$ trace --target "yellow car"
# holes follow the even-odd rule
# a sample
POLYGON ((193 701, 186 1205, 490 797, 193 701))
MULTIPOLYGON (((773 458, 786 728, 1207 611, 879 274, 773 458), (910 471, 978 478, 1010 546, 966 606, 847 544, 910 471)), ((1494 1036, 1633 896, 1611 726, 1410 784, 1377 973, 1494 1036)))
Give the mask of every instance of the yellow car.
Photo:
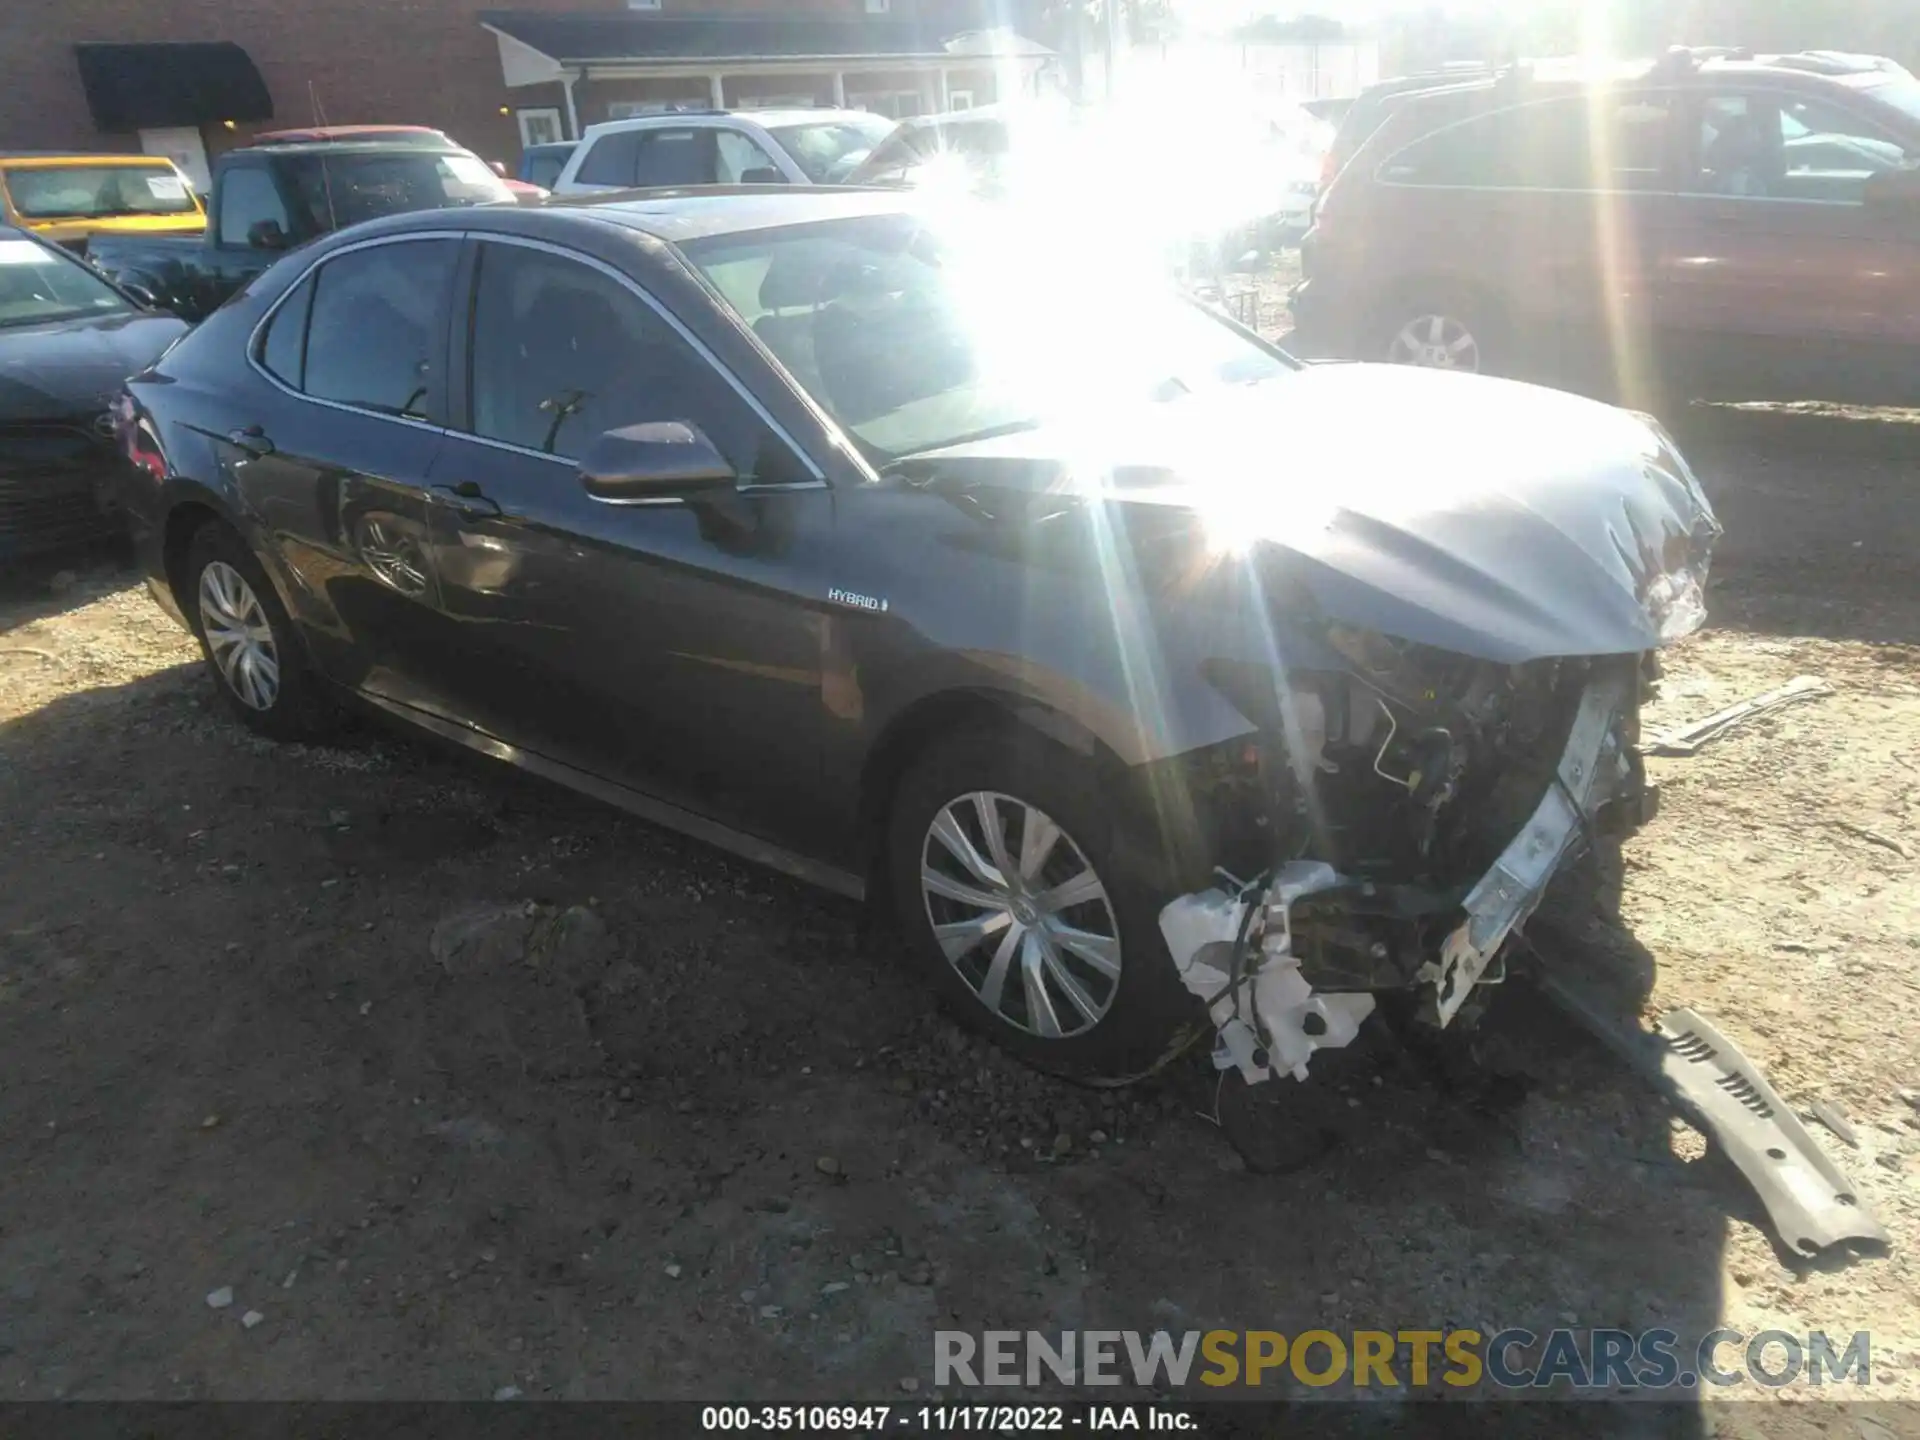
POLYGON ((186 176, 168 158, 145 155, 0 154, 0 222, 15 225, 48 240, 82 249, 90 237, 101 234, 172 235, 200 233, 205 230, 206 215, 186 176))

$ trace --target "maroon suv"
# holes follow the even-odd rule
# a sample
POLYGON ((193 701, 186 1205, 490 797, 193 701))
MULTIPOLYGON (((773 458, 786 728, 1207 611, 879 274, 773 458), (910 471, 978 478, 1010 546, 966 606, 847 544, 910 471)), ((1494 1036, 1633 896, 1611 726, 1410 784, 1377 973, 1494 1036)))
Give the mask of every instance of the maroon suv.
POLYGON ((1867 404, 1920 404, 1920 80, 1889 62, 1831 54, 1704 60, 1684 52, 1601 77, 1541 66, 1419 91, 1401 98, 1322 197, 1293 302, 1299 353, 1521 375, 1626 396, 1841 400, 1867 404))

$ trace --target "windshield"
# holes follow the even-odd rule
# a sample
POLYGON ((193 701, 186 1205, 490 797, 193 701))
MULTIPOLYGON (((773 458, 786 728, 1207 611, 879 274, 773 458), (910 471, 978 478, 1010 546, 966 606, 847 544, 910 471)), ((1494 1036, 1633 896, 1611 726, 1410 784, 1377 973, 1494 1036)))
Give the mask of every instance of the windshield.
POLYGON ((97 165, 10 169, 4 172, 4 182, 18 215, 29 220, 84 219, 153 215, 189 215, 197 213, 197 205, 184 178, 170 166, 101 164, 97 165))
POLYGON ((0 327, 12 327, 131 312, 132 308, 110 285, 84 265, 30 240, 0 238, 0 327))
POLYGON ((977 438, 1289 373, 1291 363, 1234 327, 1145 280, 1112 284, 1081 247, 1054 245, 971 224, 934 228, 919 216, 891 214, 712 238, 683 246, 687 255, 790 373, 879 463, 977 438))
POLYGON ((835 183, 845 179, 894 128, 894 122, 878 116, 850 116, 835 120, 774 127, 769 130, 809 179, 816 184, 835 183))
POLYGON ((1920 121, 1920 80, 1908 75, 1900 75, 1886 81, 1866 88, 1865 93, 1897 108, 1916 121, 1920 121))
POLYGON ((355 153, 344 151, 288 157, 284 163, 314 232, 338 228, 393 214, 441 208, 515 203, 513 193, 482 159, 461 153, 355 153))

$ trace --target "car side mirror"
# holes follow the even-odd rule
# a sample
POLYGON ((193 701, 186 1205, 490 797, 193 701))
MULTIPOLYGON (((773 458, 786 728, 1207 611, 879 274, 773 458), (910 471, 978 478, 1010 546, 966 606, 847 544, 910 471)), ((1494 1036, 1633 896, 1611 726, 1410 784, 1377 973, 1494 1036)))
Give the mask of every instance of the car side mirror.
POLYGON ((778 169, 771 167, 754 167, 741 172, 738 183, 742 185, 781 185, 787 183, 786 178, 778 169))
POLYGON ((121 290, 143 309, 158 312, 162 307, 155 293, 145 284, 135 281, 122 280, 118 282, 121 290))
POLYGON ((287 235, 276 220, 266 219, 254 223, 246 232, 249 248, 277 251, 286 249, 288 244, 287 235))
POLYGON ((687 421, 646 422, 608 431, 592 442, 581 462, 582 485, 591 496, 612 503, 640 503, 735 486, 739 474, 697 426, 687 421))

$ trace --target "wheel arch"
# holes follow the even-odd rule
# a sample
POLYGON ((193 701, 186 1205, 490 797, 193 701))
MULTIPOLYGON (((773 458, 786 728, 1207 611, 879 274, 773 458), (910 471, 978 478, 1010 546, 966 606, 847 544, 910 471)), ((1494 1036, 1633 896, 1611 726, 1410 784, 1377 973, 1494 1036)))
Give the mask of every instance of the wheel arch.
POLYGON ((208 524, 232 524, 209 497, 195 494, 183 498, 170 507, 166 514, 162 540, 162 562, 165 578, 176 607, 191 629, 198 630, 197 607, 192 604, 187 566, 195 535, 208 524))
POLYGON ((1376 348, 1383 347, 1406 317, 1400 313, 1429 299, 1465 299, 1476 313, 1504 330, 1511 322, 1511 307, 1494 286, 1473 276, 1452 271, 1433 270, 1415 272, 1389 286, 1374 308, 1374 318, 1368 343, 1376 348))
POLYGON ((1128 772, 1124 761, 1087 727, 1061 711, 1025 696, 984 688, 969 688, 935 692, 909 705, 889 721, 870 750, 860 775, 857 820, 869 898, 884 903, 888 886, 883 840, 893 796, 904 773, 929 746, 952 734, 971 729, 998 729, 1011 734, 1026 733, 1039 736, 1087 759, 1100 772, 1118 777, 1128 772))

